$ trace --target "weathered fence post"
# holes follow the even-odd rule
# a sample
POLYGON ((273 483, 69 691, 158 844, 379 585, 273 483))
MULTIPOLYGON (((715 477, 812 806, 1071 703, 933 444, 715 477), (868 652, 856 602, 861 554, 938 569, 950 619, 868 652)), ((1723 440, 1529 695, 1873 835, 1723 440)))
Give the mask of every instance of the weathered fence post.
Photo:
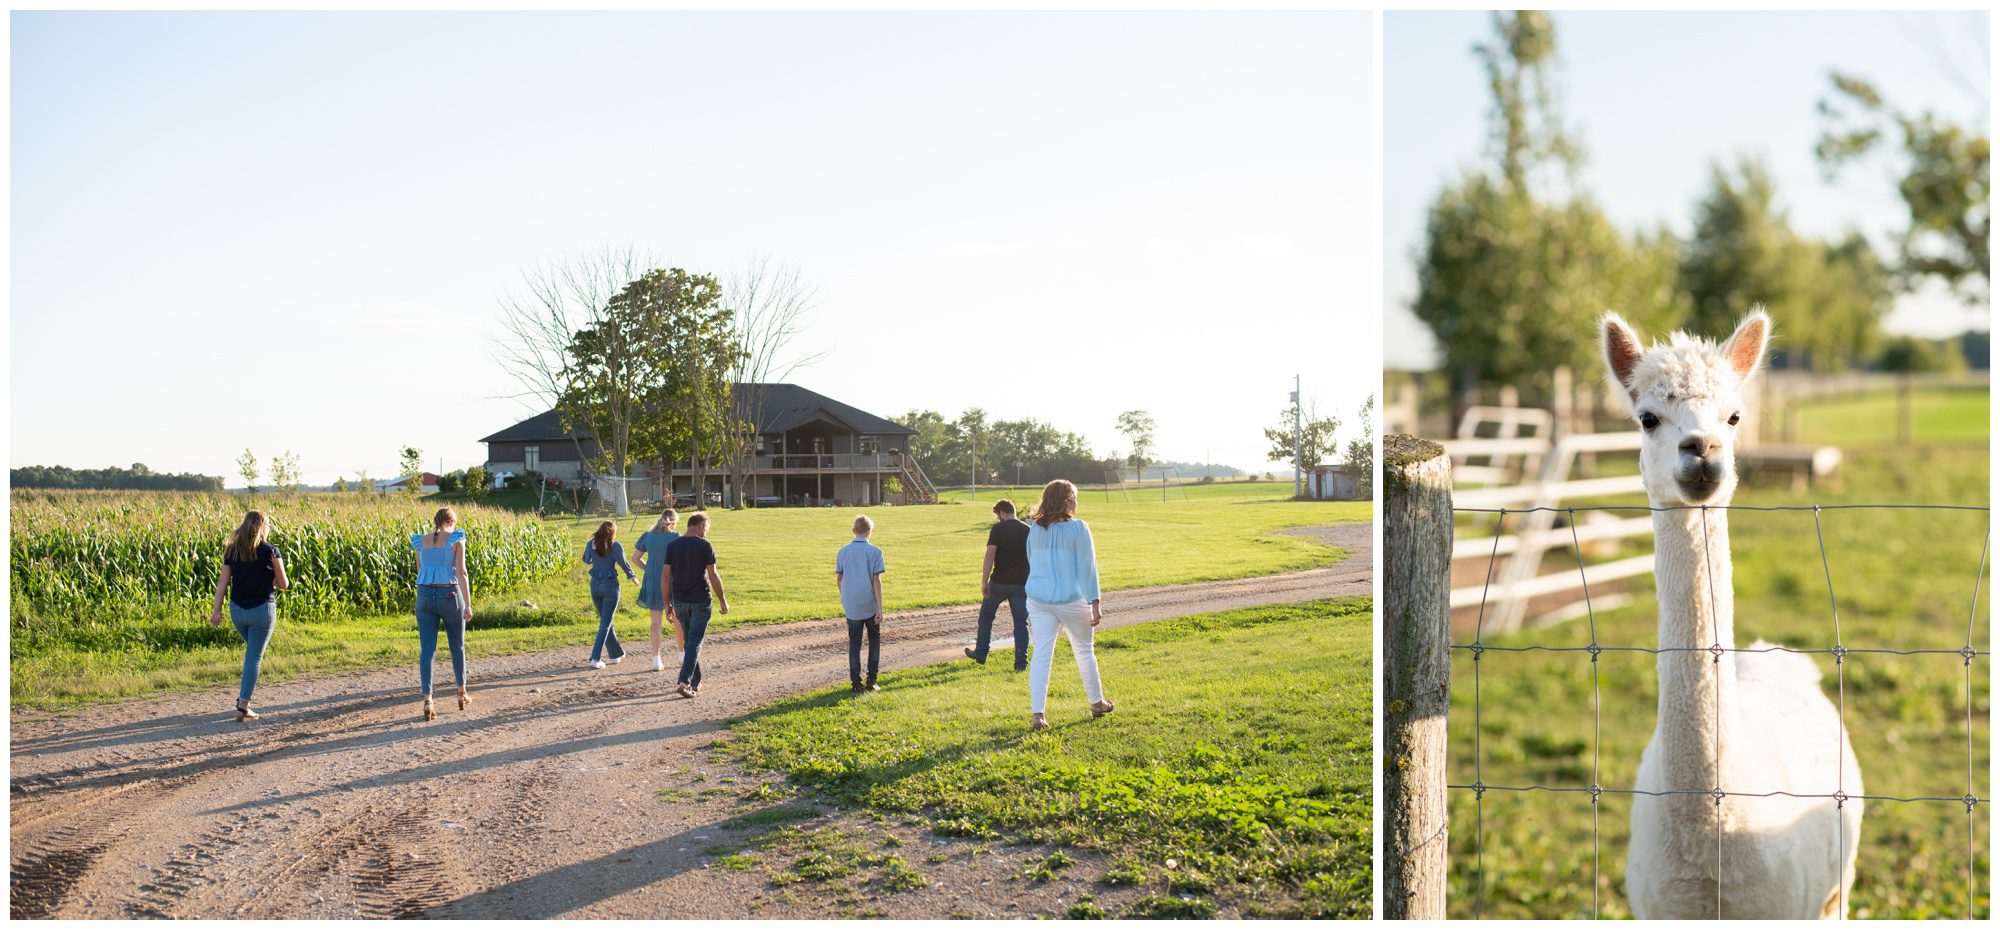
POLYGON ((1450 662, 1449 602, 1452 532, 1450 459, 1441 445, 1399 433, 1385 437, 1382 510, 1384 575, 1382 588, 1383 698, 1384 910, 1387 919, 1444 919, 1447 873, 1446 739, 1450 662))

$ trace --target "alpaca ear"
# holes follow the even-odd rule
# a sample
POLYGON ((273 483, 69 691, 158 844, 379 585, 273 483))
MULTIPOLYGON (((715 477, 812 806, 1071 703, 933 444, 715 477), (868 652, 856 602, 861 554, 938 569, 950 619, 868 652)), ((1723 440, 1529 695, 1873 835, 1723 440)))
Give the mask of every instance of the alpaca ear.
POLYGON ((1747 381, 1763 366, 1772 326, 1770 317, 1759 307, 1742 321, 1723 346, 1723 353, 1731 368, 1737 375, 1740 381, 1747 381))
POLYGON ((1614 313, 1607 313, 1600 322, 1600 338, 1608 373, 1615 386, 1630 398, 1636 399, 1632 378, 1643 352, 1636 334, 1629 325, 1614 313))

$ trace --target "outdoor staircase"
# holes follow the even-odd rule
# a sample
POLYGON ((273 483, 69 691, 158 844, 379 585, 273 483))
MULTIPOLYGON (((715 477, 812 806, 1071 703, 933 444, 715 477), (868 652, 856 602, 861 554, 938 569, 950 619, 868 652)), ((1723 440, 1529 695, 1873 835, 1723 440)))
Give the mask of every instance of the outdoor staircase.
POLYGON ((919 504, 933 504, 938 502, 938 497, 935 487, 912 455, 905 454, 900 456, 902 467, 901 478, 904 490, 904 503, 919 504))

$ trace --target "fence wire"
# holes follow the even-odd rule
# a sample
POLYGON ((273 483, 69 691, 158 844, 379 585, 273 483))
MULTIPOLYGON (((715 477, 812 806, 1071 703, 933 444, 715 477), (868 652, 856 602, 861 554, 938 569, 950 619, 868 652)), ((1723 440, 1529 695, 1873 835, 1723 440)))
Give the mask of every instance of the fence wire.
MULTIPOLYGON (((1766 798, 1827 799, 1835 802, 1836 842, 1835 861, 1838 866, 1845 841, 1842 811, 1849 800, 1906 803, 1938 802, 1963 804, 1966 815, 1967 920, 1976 918, 1976 809, 1992 800, 1978 796, 1973 727, 1973 661, 1991 654, 1975 647, 1979 599, 1990 553, 1990 507, 1943 504, 1727 505, 1617 505, 1511 508, 1453 508, 1453 514, 1491 514, 1499 516, 1484 581, 1473 643, 1451 645, 1472 655, 1474 784, 1447 784, 1448 789, 1472 791, 1475 805, 1475 919, 1483 917, 1484 885, 1484 796, 1486 792, 1586 793, 1590 799, 1592 840, 1592 919, 1599 918, 1601 871, 1600 799, 1606 794, 1659 797, 1683 795, 1711 797, 1715 806, 1716 919, 1723 918, 1723 804, 1726 798, 1766 798), (1823 650, 1769 645, 1751 648, 1725 647, 1719 641, 1719 624, 1713 624, 1717 639, 1708 646, 1654 647, 1600 645, 1575 514, 1593 511, 1670 512, 1700 510, 1703 534, 1703 576, 1713 581, 1713 564, 1709 551, 1709 510, 1811 512, 1828 595, 1834 643, 1823 650), (1956 649, 1896 649, 1846 646, 1840 631, 1838 606, 1820 516, 1831 510, 1945 510, 1989 513, 1963 647, 1956 649), (1845 658, 1865 654, 1898 655, 1956 655, 1962 658, 1964 675, 1967 788, 1964 796, 1905 796, 1845 793, 1845 762, 1838 747, 1846 731, 1845 658), (1833 793, 1726 791, 1720 780, 1720 690, 1723 655, 1769 653, 1829 654, 1835 662, 1837 688, 1836 787, 1833 793), (1709 788, 1658 790, 1604 787, 1601 781, 1602 706, 1598 662, 1605 652, 1649 653, 1708 652, 1716 669, 1711 710, 1715 722, 1715 766, 1709 788), (1483 655, 1487 652, 1585 652, 1591 656, 1592 734, 1591 784, 1586 787, 1539 785, 1495 785, 1484 782, 1480 674, 1483 655), (1589 644, 1582 646, 1497 646, 1484 643, 1482 626, 1506 516, 1546 511, 1568 514, 1588 623, 1589 644)), ((1838 883, 1840 919, 1846 916, 1845 880, 1838 883)), ((1719 615, 1713 583, 1708 589, 1711 617, 1719 615)))

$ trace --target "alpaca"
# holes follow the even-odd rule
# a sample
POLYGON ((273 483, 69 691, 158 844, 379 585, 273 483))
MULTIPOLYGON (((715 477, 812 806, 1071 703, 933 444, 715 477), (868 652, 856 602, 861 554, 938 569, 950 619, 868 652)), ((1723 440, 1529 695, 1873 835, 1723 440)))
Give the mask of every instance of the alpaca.
POLYGON ((1735 647, 1727 509, 1735 487, 1734 436, 1747 384, 1763 364, 1772 322, 1760 309, 1749 315, 1722 346, 1677 332, 1665 344, 1643 349, 1633 329, 1615 314, 1603 318, 1600 335, 1610 378, 1643 430, 1640 470, 1651 503, 1654 514, 1659 647, 1657 659, 1658 719, 1637 771, 1637 790, 1690 794, 1634 795, 1625 888, 1634 916, 1641 918, 1715 918, 1752 918, 1843 917, 1858 847, 1862 784, 1847 732, 1820 686, 1820 670, 1808 656, 1785 652, 1710 652, 1735 647), (1830 795, 1839 792, 1847 799, 1739 796, 1772 792, 1830 795), (1709 792, 1718 787, 1731 795, 1718 802, 1709 792))

